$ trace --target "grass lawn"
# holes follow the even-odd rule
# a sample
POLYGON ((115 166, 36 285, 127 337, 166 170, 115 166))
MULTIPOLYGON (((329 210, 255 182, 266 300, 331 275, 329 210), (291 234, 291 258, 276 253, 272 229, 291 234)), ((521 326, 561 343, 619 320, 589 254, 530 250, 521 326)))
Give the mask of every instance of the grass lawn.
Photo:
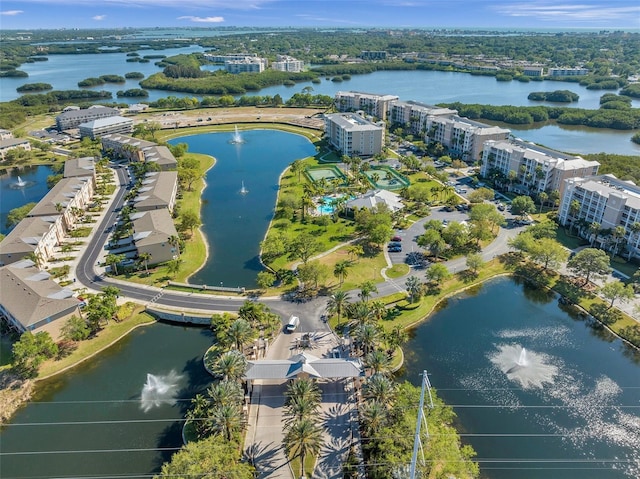
POLYGON ((39 371, 38 379, 42 379, 60 372, 66 368, 73 366, 85 359, 103 350, 138 326, 144 324, 149 324, 155 322, 155 319, 142 311, 142 307, 137 307, 134 311, 133 315, 127 319, 120 322, 110 322, 108 326, 99 332, 94 338, 77 343, 77 348, 64 358, 56 360, 49 360, 42 364, 39 371))
POLYGON ((393 279, 404 276, 409 273, 411 268, 406 264, 394 264, 391 268, 387 269, 385 273, 388 277, 393 279))

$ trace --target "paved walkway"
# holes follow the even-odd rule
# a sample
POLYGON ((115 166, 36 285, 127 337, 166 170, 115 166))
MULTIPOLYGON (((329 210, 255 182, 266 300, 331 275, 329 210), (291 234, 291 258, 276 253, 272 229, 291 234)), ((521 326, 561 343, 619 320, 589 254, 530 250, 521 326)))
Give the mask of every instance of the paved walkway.
MULTIPOLYGON (((245 440, 247 455, 253 459, 258 471, 258 477, 262 479, 294 479, 300 472, 291 470, 283 445, 283 410, 288 380, 258 380, 254 382, 249 413, 249 423, 245 440)), ((324 444, 320 452, 313 477, 320 479, 342 479, 342 465, 348 455, 352 439, 353 418, 358 416, 350 379, 339 381, 320 381, 318 385, 322 393, 321 409, 318 418, 318 423, 324 427, 324 444)), ((293 334, 280 334, 268 349, 264 359, 285 359, 300 352, 296 345, 297 341, 304 333, 298 332, 293 334)), ((315 356, 322 357, 338 345, 338 338, 327 329, 316 333, 316 347, 308 351, 315 356)))

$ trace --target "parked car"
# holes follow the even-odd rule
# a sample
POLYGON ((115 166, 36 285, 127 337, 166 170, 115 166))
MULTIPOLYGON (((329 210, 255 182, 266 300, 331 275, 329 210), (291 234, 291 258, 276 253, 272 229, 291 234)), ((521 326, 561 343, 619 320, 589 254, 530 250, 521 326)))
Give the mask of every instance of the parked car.
POLYGON ((391 242, 401 242, 402 240, 403 239, 399 236, 394 236, 391 238, 391 242))
POLYGON ((389 252, 402 252, 402 247, 399 245, 395 245, 393 246, 389 246, 388 249, 389 252))

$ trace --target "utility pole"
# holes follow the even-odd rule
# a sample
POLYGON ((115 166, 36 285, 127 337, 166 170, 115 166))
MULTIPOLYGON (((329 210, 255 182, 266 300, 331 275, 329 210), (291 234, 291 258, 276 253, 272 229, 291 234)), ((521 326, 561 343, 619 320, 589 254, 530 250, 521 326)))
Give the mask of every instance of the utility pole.
POLYGON ((423 421, 427 437, 429 436, 427 422, 424 413, 424 409, 425 391, 428 392, 429 398, 429 407, 433 410, 433 400, 431 392, 431 386, 428 377, 427 371, 423 369, 422 378, 422 384, 415 432, 413 452, 410 467, 410 479, 416 479, 416 474, 418 451, 420 450, 422 457, 422 464, 424 464, 424 455, 422 442, 420 437, 421 427, 423 421))

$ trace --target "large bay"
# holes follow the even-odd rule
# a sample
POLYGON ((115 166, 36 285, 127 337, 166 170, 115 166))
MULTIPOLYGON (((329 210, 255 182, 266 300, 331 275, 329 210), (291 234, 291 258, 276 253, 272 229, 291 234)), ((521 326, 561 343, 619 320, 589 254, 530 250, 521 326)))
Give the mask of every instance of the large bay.
POLYGON ((581 318, 560 309, 555 295, 523 286, 513 280, 504 278, 492 281, 448 300, 442 309, 412 331, 412 340, 407 344, 404 377, 419 385, 422 370, 427 370, 432 385, 457 414, 460 431, 477 452, 484 477, 492 479, 523 477, 530 479, 600 479, 640 477, 640 353, 605 331, 595 329, 581 318))

